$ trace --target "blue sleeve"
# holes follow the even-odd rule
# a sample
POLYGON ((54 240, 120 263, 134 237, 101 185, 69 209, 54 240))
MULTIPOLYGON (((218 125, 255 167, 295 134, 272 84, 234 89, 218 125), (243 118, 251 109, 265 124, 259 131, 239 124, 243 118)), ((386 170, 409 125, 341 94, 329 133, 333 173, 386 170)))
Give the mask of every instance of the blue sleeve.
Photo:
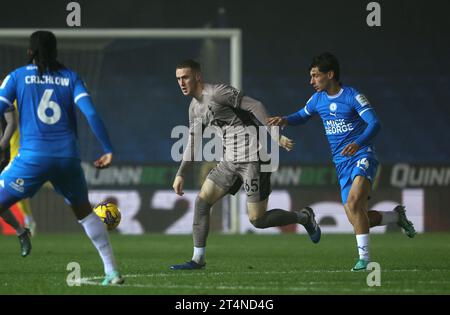
POLYGON ((90 96, 89 95, 88 91, 83 81, 74 73, 75 78, 74 79, 74 87, 73 89, 74 103, 77 103, 78 100, 86 96, 90 96))
POLYGON ((307 102, 305 107, 294 113, 288 116, 284 116, 283 118, 287 119, 289 125, 298 125, 306 123, 317 111, 316 110, 316 106, 318 94, 316 92, 307 102))
POLYGON ((305 109, 306 108, 303 108, 297 112, 292 114, 288 116, 284 116, 283 118, 287 119, 289 125, 298 125, 306 123, 311 117, 312 116, 308 115, 305 109))
POLYGON ((14 107, 13 103, 16 98, 16 83, 15 74, 14 72, 5 77, 0 87, 0 116, 3 116, 3 113, 9 108, 14 108, 14 107))
POLYGON ((363 133, 354 141, 360 146, 363 146, 368 144, 378 133, 381 128, 381 125, 375 113, 371 107, 370 109, 366 110, 362 113, 361 114, 362 119, 367 123, 367 126, 363 133))
POLYGON ((105 153, 113 153, 113 148, 109 138, 108 133, 104 124, 93 105, 91 101, 90 96, 85 96, 79 98, 76 103, 79 108, 86 118, 94 134, 101 144, 105 153))
POLYGON ((354 108, 358 113, 363 120, 367 123, 367 127, 364 131, 355 141, 359 146, 363 146, 368 144, 374 138, 381 128, 379 121, 370 103, 365 95, 354 89, 352 96, 352 104, 354 108))

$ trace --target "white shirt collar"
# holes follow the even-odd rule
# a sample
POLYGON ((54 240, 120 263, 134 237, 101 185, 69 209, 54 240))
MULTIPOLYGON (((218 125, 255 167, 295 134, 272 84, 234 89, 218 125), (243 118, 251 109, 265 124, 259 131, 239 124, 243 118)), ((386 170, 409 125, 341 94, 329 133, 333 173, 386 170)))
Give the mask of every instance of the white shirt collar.
POLYGON ((341 87, 340 91, 335 95, 329 96, 331 95, 326 94, 329 99, 334 99, 340 96, 343 92, 343 88, 341 87))

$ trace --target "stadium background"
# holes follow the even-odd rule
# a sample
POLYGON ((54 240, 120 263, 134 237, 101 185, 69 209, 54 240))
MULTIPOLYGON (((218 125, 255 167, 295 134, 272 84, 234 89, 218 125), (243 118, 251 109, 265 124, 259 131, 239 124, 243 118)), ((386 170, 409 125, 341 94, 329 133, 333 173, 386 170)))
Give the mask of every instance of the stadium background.
MULTIPOLYGON (((405 203, 420 231, 449 230, 450 214, 446 206, 449 201, 450 169, 450 108, 447 103, 450 95, 450 44, 447 40, 449 3, 444 1, 378 1, 382 8, 382 27, 368 27, 366 23, 368 1, 325 1, 321 3, 288 1, 195 1, 130 1, 118 3, 107 1, 81 1, 82 28, 240 28, 243 36, 243 89, 245 93, 262 101, 272 114, 288 114, 300 108, 314 91, 309 85, 308 67, 312 56, 324 51, 331 51, 340 59, 342 83, 354 86, 366 95, 375 108, 384 128, 374 142, 382 165, 371 203, 373 207, 390 209, 394 203, 405 203)), ((113 197, 122 209, 125 219, 118 232, 123 233, 161 232, 189 233, 191 226, 192 201, 203 177, 210 165, 199 165, 189 179, 188 192, 184 198, 176 198, 170 190, 177 164, 171 160, 170 150, 174 140, 169 137, 173 126, 187 123, 187 108, 189 101, 182 96, 174 78, 174 65, 186 56, 202 60, 208 81, 228 81, 228 44, 224 41, 194 40, 112 40, 84 41, 77 45, 61 44, 61 60, 79 72, 91 89, 95 104, 107 125, 116 150, 114 168, 98 173, 89 164, 99 153, 98 146, 82 119, 79 127, 82 153, 93 202, 113 197)), ((288 129, 287 133, 297 144, 295 152, 281 154, 281 169, 273 177, 273 202, 280 207, 295 208, 312 205, 319 209, 321 224, 331 232, 352 232, 343 212, 329 151, 320 120, 316 118, 306 126, 288 129)), ((6 5, 0 13, 0 28, 65 28, 67 12, 61 1, 24 2, 19 0, 6 5)), ((81 230, 63 200, 48 189, 43 189, 31 202, 40 232, 71 232, 81 230)), ((7 72, 23 63, 26 59, 21 42, 0 39, 1 73, 7 72)), ((225 202, 213 210, 213 230, 226 231, 229 226, 228 206, 225 202)), ((243 212, 241 223, 241 232, 257 232, 248 223, 243 212)), ((294 231, 296 227, 285 227, 283 231, 294 231)), ((281 232, 277 228, 262 232, 281 232)))

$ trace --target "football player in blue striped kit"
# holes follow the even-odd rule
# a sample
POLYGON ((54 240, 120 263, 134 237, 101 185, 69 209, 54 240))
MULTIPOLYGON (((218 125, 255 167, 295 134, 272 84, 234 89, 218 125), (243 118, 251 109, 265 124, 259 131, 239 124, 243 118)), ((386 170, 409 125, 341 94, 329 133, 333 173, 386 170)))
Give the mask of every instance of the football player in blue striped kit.
POLYGON ((378 162, 372 142, 381 127, 374 110, 365 96, 352 87, 343 85, 339 81, 340 70, 337 58, 329 53, 324 53, 314 58, 310 66, 310 83, 316 91, 303 108, 288 116, 271 117, 267 121, 269 125, 277 126, 298 125, 306 123, 313 116, 318 114, 322 120, 331 150, 341 189, 341 197, 347 216, 355 231, 359 258, 352 271, 366 270, 367 266, 370 261, 369 240, 369 228, 395 222, 403 228, 407 236, 412 238, 416 233, 412 223, 407 219, 404 206, 399 205, 391 211, 368 210, 368 201, 371 188, 378 166, 378 162))

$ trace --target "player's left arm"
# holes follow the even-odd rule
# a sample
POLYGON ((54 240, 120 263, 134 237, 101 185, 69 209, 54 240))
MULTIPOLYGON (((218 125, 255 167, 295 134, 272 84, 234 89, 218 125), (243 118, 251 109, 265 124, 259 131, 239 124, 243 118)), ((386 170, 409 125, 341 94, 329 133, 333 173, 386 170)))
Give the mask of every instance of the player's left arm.
POLYGON ((266 123, 268 116, 267 111, 262 103, 254 99, 247 96, 244 96, 243 92, 233 87, 223 84, 214 86, 213 99, 216 103, 223 105, 241 109, 249 112, 253 114, 257 120, 256 125, 265 126, 271 137, 278 141, 279 145, 289 151, 293 148, 294 144, 292 140, 284 136, 280 136, 278 132, 276 137, 270 127, 266 123))
POLYGON ((294 142, 290 139, 283 135, 281 135, 277 132, 273 132, 275 131, 271 128, 278 128, 271 126, 273 127, 267 125, 267 121, 269 116, 267 111, 264 105, 259 101, 247 96, 244 96, 241 101, 240 106, 241 109, 249 112, 253 114, 257 120, 259 126, 265 126, 268 132, 274 140, 278 141, 279 145, 288 151, 292 150, 294 146, 294 142))
POLYGON ((10 109, 14 109, 14 107, 13 103, 16 98, 16 83, 15 72, 12 72, 1 81, 0 79, 0 115, 3 115, 6 110, 10 109))
POLYGON ((101 157, 94 162, 94 165, 98 168, 106 168, 111 164, 113 156, 113 147, 111 142, 106 128, 101 118, 96 110, 86 89, 83 82, 79 79, 75 82, 74 95, 74 101, 83 114, 86 118, 91 129, 98 140, 101 143, 104 153, 101 157))
MULTIPOLYGON (((86 118, 91 129, 98 140, 101 144, 105 155, 112 157, 113 147, 111 142, 106 128, 101 118, 93 105, 89 96, 85 96, 78 100, 76 104, 86 118)), ((110 162, 105 164, 110 158, 106 157, 97 161, 96 166, 101 168, 109 166, 110 162)))
POLYGON ((253 122, 259 126, 267 126, 266 121, 268 117, 267 111, 263 104, 259 101, 247 96, 244 96, 243 92, 235 88, 225 84, 214 85, 213 97, 213 101, 220 105, 227 106, 244 110, 249 112, 253 114, 257 121, 253 122))
POLYGON ((341 155, 347 155, 351 156, 355 154, 362 147, 366 145, 372 141, 381 129, 381 125, 378 119, 374 110, 370 105, 366 98, 362 94, 358 94, 355 98, 356 101, 354 105, 357 111, 361 118, 365 121, 367 125, 365 130, 354 142, 349 144, 342 150, 341 155))

